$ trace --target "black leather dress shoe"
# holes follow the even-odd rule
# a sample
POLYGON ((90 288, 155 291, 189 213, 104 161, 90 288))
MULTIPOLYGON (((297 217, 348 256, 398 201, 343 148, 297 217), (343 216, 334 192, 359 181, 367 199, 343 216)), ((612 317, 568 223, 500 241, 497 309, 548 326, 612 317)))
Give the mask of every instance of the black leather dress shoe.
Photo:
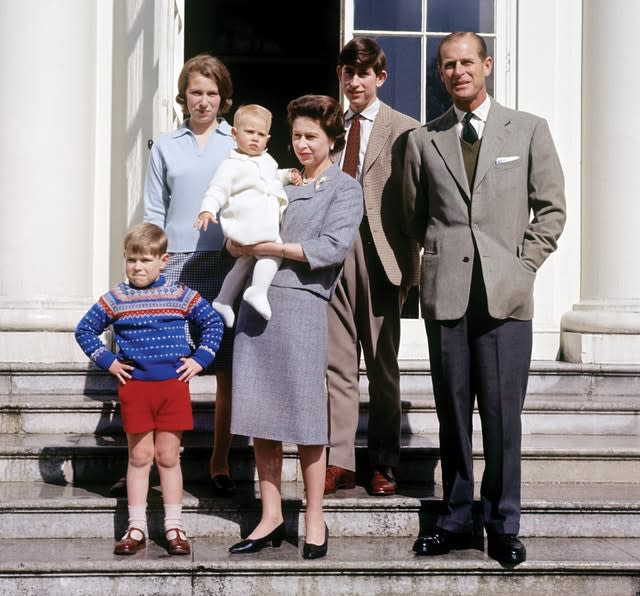
POLYGON ((526 560, 526 549, 523 543, 519 540, 517 536, 513 534, 488 534, 488 556, 505 565, 516 565, 526 560))
POLYGON ((304 559, 314 559, 323 557, 327 554, 328 548, 328 528, 325 523, 325 539, 323 545, 317 545, 305 542, 303 548, 303 553, 302 555, 304 559))
POLYGON ((243 554, 257 552, 269 544, 275 548, 279 548, 286 535, 285 521, 267 535, 261 538, 243 540, 233 545, 229 549, 230 554, 243 554))
POLYGON ((459 550, 471 548, 472 544, 472 533, 454 533, 437 527, 431 534, 418 537, 413 546, 413 550, 417 555, 426 556, 431 556, 445 554, 452 550, 459 550))

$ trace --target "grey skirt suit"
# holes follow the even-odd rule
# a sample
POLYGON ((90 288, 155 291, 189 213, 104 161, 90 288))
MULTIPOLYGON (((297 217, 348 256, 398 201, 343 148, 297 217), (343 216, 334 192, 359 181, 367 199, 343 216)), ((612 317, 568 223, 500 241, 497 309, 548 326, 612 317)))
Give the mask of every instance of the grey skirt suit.
POLYGON ((334 164, 315 181, 305 185, 286 187, 289 204, 282 217, 281 234, 283 242, 300 243, 308 262, 303 263, 285 259, 271 284, 268 295, 272 311, 272 318, 266 322, 246 301, 241 303, 237 319, 233 359, 232 409, 231 431, 234 434, 305 445, 325 445, 328 439, 328 423, 325 378, 327 363, 327 303, 333 292, 343 261, 356 236, 363 213, 363 200, 361 186, 334 164))

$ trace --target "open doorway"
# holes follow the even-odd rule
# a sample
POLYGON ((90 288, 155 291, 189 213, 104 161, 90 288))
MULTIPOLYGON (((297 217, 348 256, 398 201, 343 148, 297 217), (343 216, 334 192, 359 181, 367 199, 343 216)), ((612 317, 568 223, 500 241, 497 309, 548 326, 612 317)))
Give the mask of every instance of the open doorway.
MULTIPOLYGON (((234 87, 234 105, 228 117, 230 124, 236 108, 245 103, 259 103, 272 111, 273 119, 269 151, 281 168, 298 167, 298 162, 289 148, 289 129, 286 119, 286 106, 290 100, 307 93, 321 93, 340 98, 336 67, 341 45, 341 0, 325 0, 321 3, 281 0, 277 2, 256 2, 252 0, 185 0, 184 60, 202 52, 208 52, 220 58, 230 70, 234 87)), ((418 318, 418 292, 414 287, 404 305, 403 318, 418 318)), ((421 327, 419 334, 425 335, 421 327)))
POLYGON ((234 105, 228 117, 230 124, 236 107, 248 103, 259 103, 272 111, 273 119, 269 151, 281 167, 295 167, 299 165, 289 149, 289 131, 286 119, 286 106, 290 100, 307 93, 325 94, 338 98, 339 90, 335 69, 341 44, 340 33, 340 0, 327 0, 321 3, 303 3, 291 0, 282 0, 278 2, 257 2, 250 0, 185 0, 185 60, 201 52, 208 52, 220 58, 230 70, 234 87, 234 105))

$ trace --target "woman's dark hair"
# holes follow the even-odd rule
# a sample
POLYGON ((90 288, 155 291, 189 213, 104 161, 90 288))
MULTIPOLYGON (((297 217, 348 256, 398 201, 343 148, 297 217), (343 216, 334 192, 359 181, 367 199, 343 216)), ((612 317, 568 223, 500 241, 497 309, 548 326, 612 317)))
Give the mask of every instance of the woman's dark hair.
POLYGON ((337 152, 341 151, 345 144, 345 127, 343 111, 341 105, 334 98, 324 95, 319 95, 309 94, 297 98, 288 103, 287 109, 288 115, 287 117, 290 128, 292 126, 295 119, 299 117, 307 117, 318 122, 326 135, 334 141, 333 146, 333 152, 337 152))

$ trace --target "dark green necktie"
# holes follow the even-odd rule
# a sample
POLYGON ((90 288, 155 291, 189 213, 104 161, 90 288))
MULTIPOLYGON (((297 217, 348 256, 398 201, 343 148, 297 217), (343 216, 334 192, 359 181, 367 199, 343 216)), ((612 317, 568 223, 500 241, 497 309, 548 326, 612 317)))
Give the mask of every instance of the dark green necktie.
POLYGON ((473 116, 473 112, 467 112, 464 117, 463 120, 462 139, 468 143, 473 144, 478 140, 478 135, 475 127, 471 124, 471 120, 473 116))

